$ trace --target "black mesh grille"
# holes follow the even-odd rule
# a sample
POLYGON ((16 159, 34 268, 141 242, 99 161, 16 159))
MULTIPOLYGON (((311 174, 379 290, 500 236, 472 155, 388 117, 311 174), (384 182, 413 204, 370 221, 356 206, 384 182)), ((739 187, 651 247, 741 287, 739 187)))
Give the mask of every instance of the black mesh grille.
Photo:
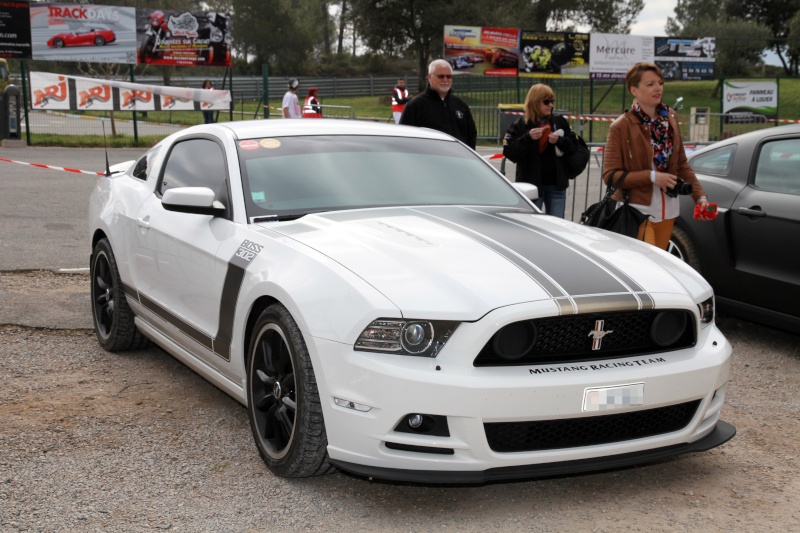
POLYGON ((599 313, 542 318, 522 322, 532 325, 535 331, 535 343, 524 355, 512 357, 505 356, 497 350, 498 346, 513 345, 520 329, 519 322, 510 324, 499 330, 481 350, 474 362, 474 366, 495 366, 563 363, 598 360, 664 352, 690 347, 695 344, 694 316, 686 310, 656 310, 599 313), (664 346, 665 328, 675 328, 676 323, 685 325, 683 332, 670 338, 676 340, 671 344, 664 346), (597 342, 591 334, 597 327, 598 321, 603 321, 602 331, 606 334, 597 342), (500 340, 497 336, 507 336, 511 338, 500 340))
POLYGON ((502 453, 558 449, 613 443, 648 437, 677 431, 687 426, 693 417, 701 400, 697 400, 672 406, 620 414, 602 415, 572 419, 525 422, 499 423, 490 423, 484 424, 485 433, 490 447, 493 451, 502 453))

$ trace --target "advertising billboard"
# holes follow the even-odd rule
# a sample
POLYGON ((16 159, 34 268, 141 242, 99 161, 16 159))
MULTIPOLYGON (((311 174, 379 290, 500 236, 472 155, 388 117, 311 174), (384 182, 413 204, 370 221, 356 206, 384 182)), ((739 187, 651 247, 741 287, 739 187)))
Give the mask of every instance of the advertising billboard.
POLYGON ((776 82, 772 81, 765 82, 733 81, 725 80, 723 87, 723 95, 722 110, 724 114, 735 113, 748 113, 761 115, 773 119, 777 118, 778 106, 778 87, 776 82))
POLYGON ((517 72, 519 57, 519 29, 446 25, 444 29, 444 59, 449 62, 455 73, 484 75, 489 76, 517 76, 517 72))
POLYGON ((714 79, 715 47, 715 37, 709 37, 695 38, 655 37, 655 62, 662 70, 665 80, 701 80, 714 79))
POLYGON ((589 78, 589 67, 590 35, 583 33, 541 32, 522 30, 520 36, 520 47, 519 76, 526 77, 549 78, 589 78))
POLYGON ((135 9, 126 7, 44 3, 30 5, 30 23, 32 42, 32 58, 36 60, 77 61, 99 63, 119 63, 136 64, 136 54, 135 9))
POLYGON ((189 110, 228 110, 231 100, 230 90, 207 90, 167 86, 159 86, 111 80, 97 79, 40 72, 30 72, 32 109, 69 110, 83 110, 152 111, 184 109, 189 110))
POLYGON ((214 12, 193 12, 159 9, 141 9, 136 10, 136 26, 138 45, 137 59, 140 64, 183 66, 231 66, 231 15, 214 12))
POLYGON ((639 62, 654 62, 654 38, 650 37, 616 34, 592 33, 590 47, 590 78, 595 79, 624 79, 629 68, 639 62))
POLYGON ((2 0, 0 4, 0 58, 31 59, 31 38, 29 5, 27 1, 11 0, 2 0))

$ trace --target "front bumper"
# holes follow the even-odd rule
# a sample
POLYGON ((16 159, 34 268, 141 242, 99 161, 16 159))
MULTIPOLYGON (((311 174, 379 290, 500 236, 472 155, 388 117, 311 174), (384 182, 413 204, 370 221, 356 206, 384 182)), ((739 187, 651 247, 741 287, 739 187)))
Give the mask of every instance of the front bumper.
POLYGON ((483 345, 495 328, 480 322, 506 323, 508 317, 488 316, 476 323, 463 323, 436 359, 430 359, 353 351, 351 346, 319 339, 309 344, 322 404, 331 461, 347 472, 396 480, 433 482, 478 483, 495 480, 554 475, 621 467, 707 449, 722 444, 735 435, 735 428, 719 420, 730 367, 731 346, 714 324, 700 330, 696 347, 663 354, 607 360, 580 364, 503 367, 473 367, 475 347, 483 345), (668 432, 629 440, 529 451, 497 452, 489 445, 484 423, 569 420, 662 408, 695 401, 698 407, 685 426, 668 432), (643 383, 645 401, 640 405, 628 405, 603 413, 583 411, 586 389, 643 383), (420 434, 396 430, 413 412, 447 419, 448 432, 444 435, 420 434), (341 406, 347 402, 369 407, 367 412, 341 406))
POLYGON ((526 479, 610 470, 663 460, 686 453, 703 452, 723 444, 732 438, 736 432, 735 426, 720 420, 710 434, 696 442, 613 456, 571 461, 494 468, 482 471, 437 471, 407 470, 366 466, 331 459, 334 465, 344 471, 357 475, 393 481, 428 483, 477 484, 507 480, 526 479))

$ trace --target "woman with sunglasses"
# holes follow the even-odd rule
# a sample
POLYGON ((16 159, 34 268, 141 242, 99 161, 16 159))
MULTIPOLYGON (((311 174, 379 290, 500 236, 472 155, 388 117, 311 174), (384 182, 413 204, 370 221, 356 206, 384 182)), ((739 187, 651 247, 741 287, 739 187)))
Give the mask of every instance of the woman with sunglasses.
POLYGON ((564 218, 566 201, 566 189, 570 183, 560 159, 561 154, 570 153, 576 149, 577 140, 567 121, 563 116, 553 113, 555 98, 551 88, 543 84, 535 84, 529 90, 524 103, 524 116, 516 120, 508 129, 503 140, 503 152, 505 157, 516 164, 516 181, 533 183, 539 190, 539 198, 534 202, 540 209, 544 206, 548 214, 564 218))

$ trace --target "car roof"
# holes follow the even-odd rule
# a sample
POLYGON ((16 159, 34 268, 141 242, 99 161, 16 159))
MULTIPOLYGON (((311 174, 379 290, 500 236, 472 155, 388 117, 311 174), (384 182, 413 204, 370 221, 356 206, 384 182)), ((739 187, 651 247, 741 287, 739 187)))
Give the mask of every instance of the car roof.
POLYGON ((310 120, 296 119, 292 120, 280 119, 254 120, 220 123, 212 125, 199 125, 182 131, 184 132, 209 127, 223 127, 231 130, 238 139, 246 139, 276 136, 338 135, 389 136, 438 140, 454 140, 450 136, 432 129, 383 123, 378 123, 341 119, 318 119, 310 120))
POLYGON ((749 145, 759 143, 763 138, 784 135, 796 134, 800 133, 800 124, 789 124, 780 126, 763 128, 734 136, 702 147, 691 153, 689 159, 693 158, 700 154, 728 145, 733 144, 749 145))

